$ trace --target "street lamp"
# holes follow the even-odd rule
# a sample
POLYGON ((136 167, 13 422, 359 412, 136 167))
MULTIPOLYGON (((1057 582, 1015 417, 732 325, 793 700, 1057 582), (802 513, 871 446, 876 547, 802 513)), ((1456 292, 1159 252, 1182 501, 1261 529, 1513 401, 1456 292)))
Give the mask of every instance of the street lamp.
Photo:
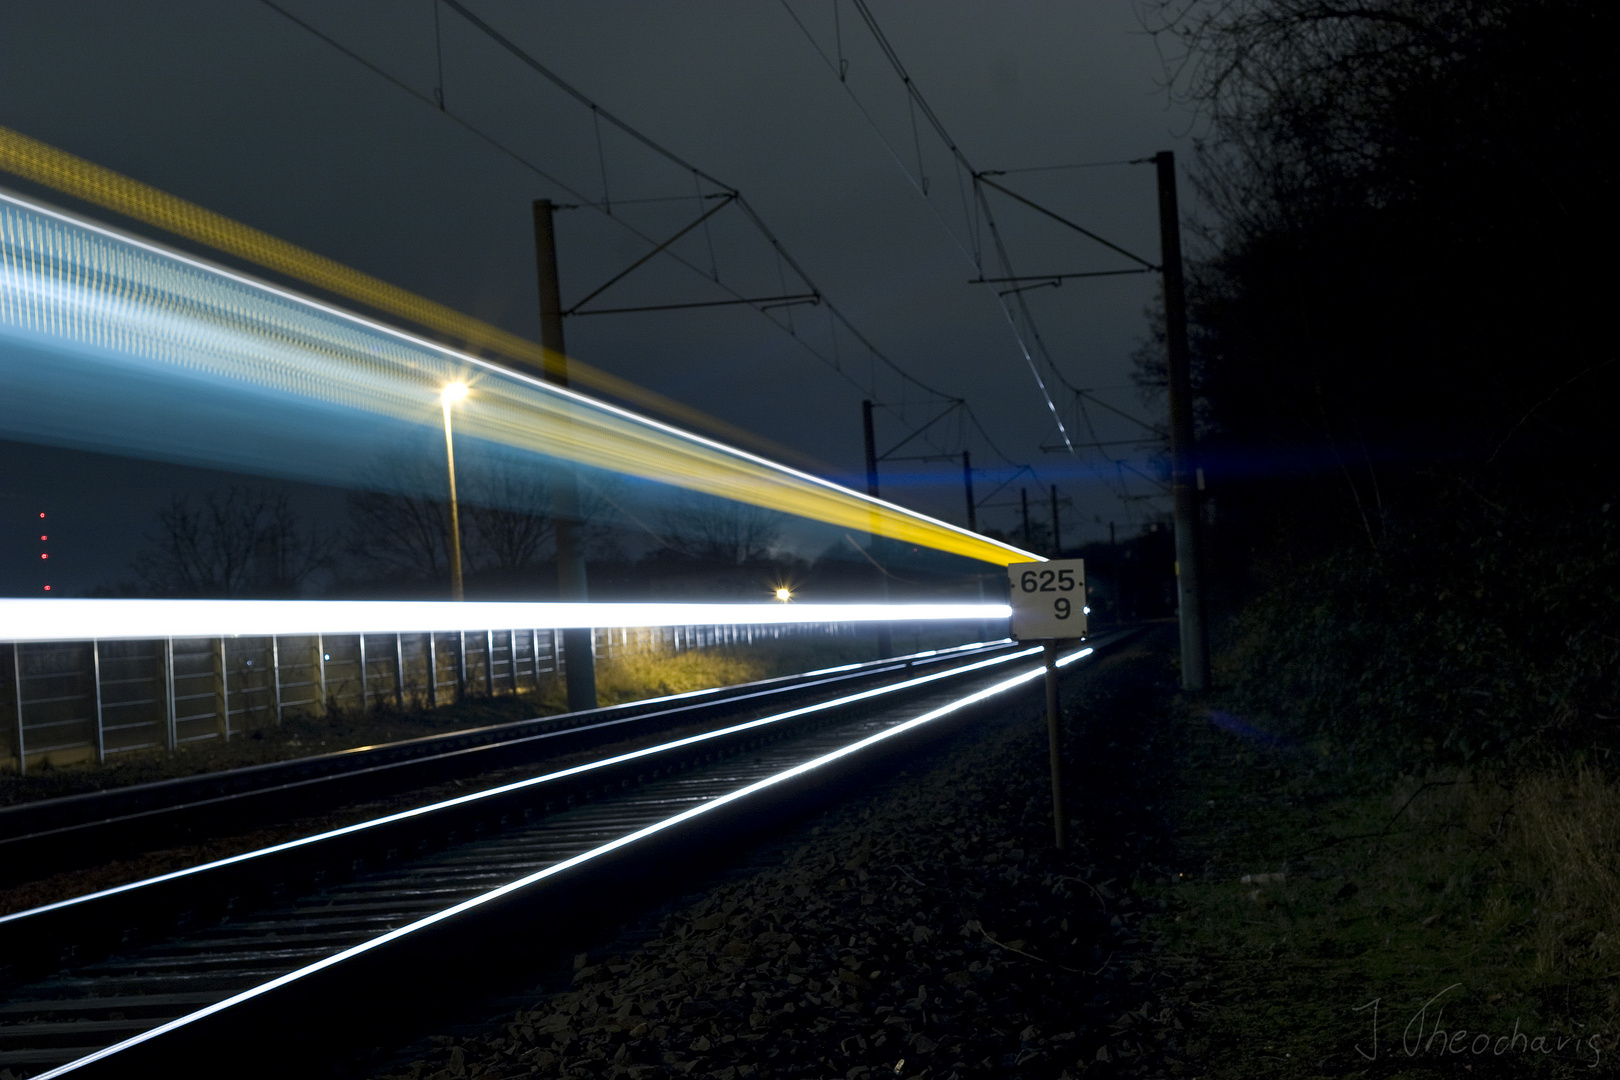
POLYGON ((445 385, 440 395, 443 412, 449 485, 450 529, 450 563, 452 600, 460 601, 464 599, 461 545, 451 420, 451 410, 454 403, 465 399, 469 392, 466 384, 458 381, 445 385))

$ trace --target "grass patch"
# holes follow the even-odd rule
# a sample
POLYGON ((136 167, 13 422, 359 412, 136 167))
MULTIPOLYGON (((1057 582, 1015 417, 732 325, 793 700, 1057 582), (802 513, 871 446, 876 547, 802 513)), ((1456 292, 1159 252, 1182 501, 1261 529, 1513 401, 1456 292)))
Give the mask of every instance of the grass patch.
POLYGON ((1392 531, 1376 552, 1353 547, 1286 573, 1240 612, 1225 634, 1217 661, 1217 680, 1246 711, 1273 717, 1282 729, 1299 738, 1322 736, 1374 758, 1421 770, 1434 762, 1471 766, 1539 758, 1554 763, 1559 755, 1603 746, 1616 751, 1613 718, 1620 714, 1620 643, 1613 614, 1620 605, 1620 505, 1607 501, 1579 507, 1535 507, 1513 511, 1470 503, 1447 507, 1404 531, 1392 531))
POLYGON ((1207 1034, 1211 1076, 1419 1075, 1468 1070, 1496 1075, 1585 1073, 1613 1062, 1620 1035, 1620 924, 1620 787, 1591 765, 1544 763, 1522 772, 1453 770, 1383 779, 1318 746, 1310 750, 1268 747, 1216 729, 1201 718, 1188 720, 1174 788, 1180 829, 1173 874, 1138 886, 1164 906, 1143 928, 1167 956, 1195 958, 1201 977, 1188 983, 1189 1003, 1207 1034))
MULTIPOLYGON (((621 654, 596 662, 597 697, 603 706, 654 697, 762 680, 830 666, 875 659, 877 655, 871 640, 857 637, 820 641, 793 639, 760 642, 752 645, 707 647, 674 654, 653 652, 621 654)), ((543 690, 539 700, 550 713, 566 709, 566 692, 561 680, 555 680, 543 690)), ((919 648, 936 647, 927 643, 919 648)))

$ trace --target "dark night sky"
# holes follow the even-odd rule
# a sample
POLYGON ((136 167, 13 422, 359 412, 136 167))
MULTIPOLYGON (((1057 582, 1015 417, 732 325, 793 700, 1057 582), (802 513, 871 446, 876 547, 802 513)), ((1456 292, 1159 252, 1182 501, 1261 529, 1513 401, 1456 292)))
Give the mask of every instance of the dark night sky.
MULTIPOLYGON (((0 16, 0 123, 528 336, 536 335, 530 200, 571 197, 259 2, 244 0, 142 4, 9 0, 0 16)), ((905 166, 930 176, 929 201, 920 196, 781 3, 546 3, 476 0, 471 8, 597 102, 744 194, 817 283, 872 341, 919 378, 969 401, 1000 449, 1073 499, 1065 540, 1106 535, 1108 521, 1141 521, 1157 504, 1121 500, 1116 470, 1093 450, 1076 457, 1041 452, 1059 438, 994 298, 946 230, 968 231, 952 169, 927 128, 915 144, 905 97, 849 3, 839 6, 849 83, 905 166)), ((1190 117, 1164 102, 1161 61, 1130 4, 876 3, 872 9, 932 106, 978 169, 1120 160, 1189 146, 1190 117)), ((860 472, 862 390, 749 308, 570 319, 571 354, 812 455, 852 482, 860 472)), ((615 213, 650 234, 669 234, 694 215, 694 179, 603 125, 600 157, 590 114, 440 7, 446 107, 593 199, 619 199, 615 213), (624 203, 667 195, 684 203, 624 203)), ((1152 420, 1127 383, 1156 279, 1143 275, 1073 283, 1028 294, 1042 333, 1068 379, 1152 420)), ((432 3, 288 0, 288 8, 431 98, 437 77, 432 3)), ((1006 181, 1130 249, 1157 258, 1153 170, 1138 166, 1020 174, 1006 181)), ((565 304, 614 274, 646 246, 601 212, 582 208, 559 215, 565 304)), ((1130 265, 1001 199, 993 203, 1019 273, 1081 271, 1130 265)), ((723 210, 709 232, 722 278, 750 296, 779 291, 776 262, 735 209, 723 210)), ((961 522, 959 468, 944 463, 887 469, 884 495, 961 522)), ((722 295, 701 277, 668 262, 651 265, 602 299, 613 306, 709 299, 722 295)), ((45 454, 11 452, 0 505, 18 523, 43 485, 66 483, 45 454)), ((829 53, 835 50, 832 4, 795 2, 792 9, 829 53)), ((925 398, 880 375, 876 395, 915 422, 930 415, 925 398)), ((826 312, 800 307, 791 316, 804 341, 831 356, 826 312)), ((140 483, 101 469, 97 483, 120 489, 119 515, 141 517, 140 483)), ((858 348, 840 336, 839 359, 857 384, 870 378, 858 348)), ((1094 408, 1097 438, 1118 441, 1138 431, 1094 408)), ((707 239, 695 232, 677 250, 708 269, 707 239)), ((954 420, 939 426, 937 449, 958 451, 962 438, 954 420)), ((880 417, 880 448, 906 434, 900 418, 880 417)), ((977 434, 967 437, 977 465, 1000 466, 977 434)), ((1012 528, 1013 511, 986 511, 980 523, 1012 528)), ((209 479, 175 473, 182 488, 209 479)))

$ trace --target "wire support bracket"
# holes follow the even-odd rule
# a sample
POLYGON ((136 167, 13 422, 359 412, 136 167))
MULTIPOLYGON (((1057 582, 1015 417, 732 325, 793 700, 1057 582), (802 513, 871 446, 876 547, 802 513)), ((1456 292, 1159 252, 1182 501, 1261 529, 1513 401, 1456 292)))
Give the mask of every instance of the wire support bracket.
POLYGON ((760 310, 804 304, 819 305, 822 299, 819 292, 793 295, 746 298, 613 308, 600 308, 588 310, 571 310, 565 314, 572 316, 580 316, 648 312, 741 305, 758 305, 760 310))

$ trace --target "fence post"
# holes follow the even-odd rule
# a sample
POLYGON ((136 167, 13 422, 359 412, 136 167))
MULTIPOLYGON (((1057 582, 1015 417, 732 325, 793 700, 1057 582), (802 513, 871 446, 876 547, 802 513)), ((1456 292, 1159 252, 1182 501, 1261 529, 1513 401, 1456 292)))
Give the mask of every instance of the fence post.
POLYGON ((165 639, 164 654, 164 690, 167 744, 170 752, 177 750, 177 721, 174 682, 174 653, 172 636, 165 639))
POLYGON ((430 630, 427 635, 428 693, 428 700, 430 709, 437 709, 439 705, 437 689, 437 665, 436 634, 430 630))
POLYGON ((94 692, 97 762, 103 765, 105 761, 105 746, 103 720, 103 708, 100 673, 99 648, 99 641, 92 639, 92 675, 94 692))
POLYGON ((458 632, 457 665, 457 702, 465 699, 467 690, 466 634, 464 630, 458 632))
POLYGON ((359 708, 360 714, 363 718, 367 711, 367 702, 368 680, 366 646, 364 633, 357 635, 359 662, 359 708))
POLYGON ((22 675, 20 660, 20 644, 13 643, 12 652, 16 715, 16 739, 19 775, 26 776, 25 729, 24 725, 22 675))
POLYGON ((279 639, 272 634, 271 639, 271 661, 273 692, 273 699, 275 723, 280 726, 283 712, 279 654, 279 639))
POLYGON ((538 694, 540 690, 540 678, 538 646, 538 628, 530 628, 531 644, 532 672, 535 690, 538 694))
POLYGON ((327 691, 326 668, 326 653, 324 647, 324 635, 318 633, 315 637, 315 669, 317 680, 319 697, 320 715, 324 717, 328 714, 329 706, 329 699, 327 691))
POLYGON ((224 741, 229 742, 231 735, 229 713, 228 661, 226 640, 222 635, 219 639, 218 657, 219 667, 219 715, 224 741))
POLYGON ((396 705, 400 712, 404 712, 405 706, 404 694, 405 690, 402 639, 402 634, 395 632, 395 675, 396 705))

